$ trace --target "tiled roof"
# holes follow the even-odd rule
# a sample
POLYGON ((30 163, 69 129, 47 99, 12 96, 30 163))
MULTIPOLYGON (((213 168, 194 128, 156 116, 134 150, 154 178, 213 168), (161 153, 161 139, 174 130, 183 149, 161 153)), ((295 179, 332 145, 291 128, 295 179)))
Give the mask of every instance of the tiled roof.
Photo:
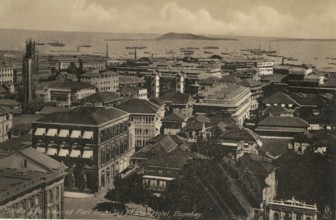
POLYGON ((6 151, 10 150, 10 151, 26 147, 30 144, 31 144, 32 136, 30 135, 25 135, 18 138, 13 138, 5 142, 1 143, 0 144, 0 151, 4 150, 6 151))
POLYGON ((305 121, 299 117, 289 117, 273 116, 269 116, 258 124, 260 125, 258 126, 265 126, 284 127, 298 127, 305 128, 309 127, 309 124, 305 121))
POLYGON ((83 74, 81 76, 87 77, 102 76, 114 76, 118 75, 118 73, 113 71, 110 71, 100 72, 97 70, 92 70, 94 71, 90 71, 83 74))
POLYGON ((277 104, 289 104, 298 105, 298 103, 289 96, 286 94, 282 92, 278 92, 276 93, 271 95, 264 98, 262 101, 264 104, 268 104, 272 103, 277 104))
POLYGON ((104 91, 106 92, 98 92, 89 96, 83 98, 77 101, 77 102, 84 103, 88 102, 93 103, 99 102, 100 103, 107 103, 121 99, 122 98, 115 93, 111 92, 104 91))
POLYGON ((10 113, 11 111, 8 107, 4 106, 0 106, 0 115, 5 115, 10 113))
POLYGON ((235 130, 229 130, 224 133, 220 136, 221 139, 230 140, 241 141, 239 140, 252 141, 256 141, 255 137, 250 134, 250 132, 245 129, 239 129, 235 130))
POLYGON ((169 115, 164 118, 163 118, 162 122, 175 122, 180 123, 184 122, 184 121, 183 117, 180 116, 174 113, 169 115))
POLYGON ((261 138, 261 141, 263 144, 260 150, 263 154, 267 154, 268 153, 275 157, 281 156, 287 152, 288 144, 289 143, 293 140, 290 139, 276 138, 261 138))
POLYGON ((16 106, 21 105, 20 103, 14 100, 10 99, 0 99, 0 107, 1 105, 4 106, 16 106))
POLYGON ((71 110, 68 108, 57 107, 45 106, 39 113, 40 115, 44 115, 53 113, 58 112, 68 112, 71 110))
POLYGON ((200 81, 199 84, 211 85, 218 82, 220 79, 221 78, 211 76, 207 78, 200 81))
POLYGON ((243 85, 245 87, 255 87, 263 85, 259 82, 250 78, 249 78, 247 79, 242 80, 241 85, 243 85))
POLYGON ((150 158, 159 154, 166 154, 176 149, 182 142, 175 137, 177 136, 167 135, 159 135, 149 140, 151 144, 147 145, 141 149, 132 156, 132 158, 150 158))
POLYGON ((84 89, 88 89, 90 88, 92 89, 97 88, 89 83, 81 82, 77 82, 67 81, 65 82, 53 82, 43 83, 43 84, 38 87, 40 87, 44 85, 47 87, 52 88, 59 88, 68 89, 72 91, 76 91, 84 89))
POLYGON ((98 125, 105 122, 116 119, 123 116, 127 116, 127 112, 122 111, 118 109, 110 107, 94 107, 84 106, 80 106, 73 109, 69 112, 58 112, 44 116, 36 122, 58 123, 88 125, 98 125))
POLYGON ((144 166, 156 166, 167 168, 175 168, 182 169, 187 162, 189 160, 194 158, 195 156, 192 152, 184 151, 180 148, 176 148, 175 150, 169 153, 163 154, 159 154, 143 162, 144 166))
POLYGON ((130 99, 117 106, 115 107, 129 113, 138 113, 153 114, 157 113, 160 108, 161 107, 147 100, 141 99, 130 99))
POLYGON ((157 98, 158 102, 163 104, 165 102, 172 102, 172 104, 187 104, 189 100, 191 97, 189 93, 166 93, 161 96, 157 98))
POLYGON ((282 114, 288 114, 291 112, 286 109, 280 106, 270 106, 262 111, 264 112, 262 113, 267 114, 272 114, 274 116, 280 116, 282 114))
POLYGON ((142 78, 135 76, 128 76, 122 75, 120 76, 119 77, 119 84, 123 85, 126 84, 138 84, 145 83, 145 80, 142 78))
POLYGON ((299 104, 299 105, 304 106, 306 105, 311 106, 311 105, 323 107, 328 105, 327 104, 319 95, 315 94, 309 94, 297 93, 289 94, 289 96, 299 104))

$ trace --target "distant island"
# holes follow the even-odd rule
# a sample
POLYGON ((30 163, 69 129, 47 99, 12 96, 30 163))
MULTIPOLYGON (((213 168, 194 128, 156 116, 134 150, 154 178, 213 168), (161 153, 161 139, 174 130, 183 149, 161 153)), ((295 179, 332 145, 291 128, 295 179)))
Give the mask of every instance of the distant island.
POLYGON ((233 38, 226 38, 210 37, 198 35, 187 33, 179 33, 172 32, 165 34, 155 39, 158 40, 174 39, 178 39, 195 40, 226 40, 237 41, 237 39, 233 38))

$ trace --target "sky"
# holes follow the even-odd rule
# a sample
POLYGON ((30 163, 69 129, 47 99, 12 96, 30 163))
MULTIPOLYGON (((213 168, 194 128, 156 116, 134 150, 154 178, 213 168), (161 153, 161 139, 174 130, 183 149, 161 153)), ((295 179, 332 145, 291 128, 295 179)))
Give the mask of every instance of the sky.
POLYGON ((336 0, 0 0, 0 28, 41 30, 106 32, 123 33, 156 33, 163 34, 169 32, 175 32, 201 34, 239 36, 261 36, 307 38, 336 38, 336 0))

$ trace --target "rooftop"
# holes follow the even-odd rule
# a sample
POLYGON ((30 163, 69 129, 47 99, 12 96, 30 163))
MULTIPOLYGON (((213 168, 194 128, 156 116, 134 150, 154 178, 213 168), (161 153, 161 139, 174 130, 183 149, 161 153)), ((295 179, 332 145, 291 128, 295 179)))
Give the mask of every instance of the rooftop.
POLYGON ((78 125, 98 125, 127 115, 127 112, 111 107, 103 107, 83 106, 79 106, 68 112, 56 112, 52 114, 46 115, 42 118, 36 121, 40 123, 60 123, 78 125))
POLYGON ((159 103, 164 104, 166 102, 172 102, 172 104, 186 104, 192 99, 189 93, 166 93, 161 96, 157 98, 157 100, 159 103))
POLYGON ((280 116, 282 114, 290 114, 290 111, 280 106, 270 106, 265 109, 263 111, 264 114, 270 114, 274 116, 280 116))
POLYGON ((145 82, 144 78, 142 78, 135 76, 128 76, 123 75, 119 76, 119 84, 123 85, 128 84, 136 84, 145 83, 145 82))
POLYGON ((299 104, 288 95, 282 92, 278 92, 266 97, 261 101, 265 104, 286 104, 286 105, 290 104, 294 105, 298 105, 299 104))
POLYGON ((258 126, 265 126, 284 127, 300 127, 305 128, 309 127, 309 124, 305 121, 299 117, 289 117, 273 116, 269 116, 258 124, 260 125, 258 126))
POLYGON ((106 91, 104 92, 98 92, 89 96, 86 97, 76 101, 82 103, 87 103, 87 102, 91 103, 95 103, 98 102, 103 104, 106 103, 112 102, 117 100, 122 99, 122 98, 115 93, 106 91))
POLYGON ((106 71, 102 72, 96 71, 89 71, 85 73, 80 76, 89 77, 104 76, 115 76, 120 75, 116 72, 112 71, 106 71))
POLYGON ((269 154, 273 157, 278 157, 282 155, 287 152, 288 144, 289 143, 293 140, 290 139, 276 138, 261 138, 261 142, 263 143, 262 147, 260 149, 261 153, 265 154, 269 154))
POLYGON ((135 99, 130 99, 124 102, 117 106, 115 107, 129 113, 148 114, 156 114, 160 108, 160 106, 153 103, 147 100, 143 99, 137 99, 133 98, 135 99))
POLYGON ((73 92, 84 89, 93 89, 97 88, 89 83, 82 82, 78 82, 74 81, 75 82, 70 81, 66 81, 64 82, 50 82, 40 83, 38 87, 46 87, 54 89, 67 89, 73 92))

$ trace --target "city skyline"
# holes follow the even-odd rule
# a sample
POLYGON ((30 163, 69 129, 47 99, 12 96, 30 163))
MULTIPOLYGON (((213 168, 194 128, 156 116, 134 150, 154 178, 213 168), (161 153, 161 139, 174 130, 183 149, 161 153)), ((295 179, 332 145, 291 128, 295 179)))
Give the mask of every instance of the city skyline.
POLYGON ((333 27, 336 23, 336 16, 333 12, 336 7, 336 2, 330 0, 319 2, 314 0, 302 1, 266 1, 262 0, 254 1, 243 0, 239 1, 226 0, 216 1, 196 1, 184 0, 158 1, 150 0, 134 1, 130 0, 124 1, 115 0, 111 1, 101 0, 78 0, 68 1, 64 0, 50 1, 32 0, 34 1, 0 0, 0 29, 26 29, 35 30, 97 32, 128 33, 154 33, 161 34, 169 32, 184 32, 198 34, 244 36, 310 38, 336 38, 336 32, 333 27))

